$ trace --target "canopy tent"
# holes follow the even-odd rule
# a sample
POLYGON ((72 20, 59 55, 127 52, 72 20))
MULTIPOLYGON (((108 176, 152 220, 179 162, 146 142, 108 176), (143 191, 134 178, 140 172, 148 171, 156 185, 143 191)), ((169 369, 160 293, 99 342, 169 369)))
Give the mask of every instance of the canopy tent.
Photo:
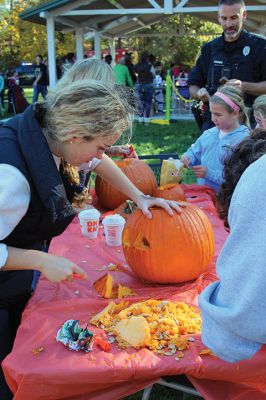
MULTIPOLYGON (((100 58, 100 43, 101 37, 109 38, 111 52, 114 56, 115 48, 115 38, 129 35, 141 29, 146 28, 174 14, 194 14, 203 19, 206 19, 213 22, 217 22, 217 0, 127 0, 53 0, 49 2, 28 10, 20 14, 21 19, 47 26, 48 57, 50 85, 52 88, 56 82, 55 30, 60 31, 64 33, 74 31, 76 35, 76 54, 78 60, 83 58, 83 37, 85 33, 91 32, 94 37, 95 53, 96 57, 100 58)), ((265 35, 266 27, 266 7, 265 0, 246 0, 246 6, 248 13, 248 18, 245 24, 249 30, 259 32, 265 35)))

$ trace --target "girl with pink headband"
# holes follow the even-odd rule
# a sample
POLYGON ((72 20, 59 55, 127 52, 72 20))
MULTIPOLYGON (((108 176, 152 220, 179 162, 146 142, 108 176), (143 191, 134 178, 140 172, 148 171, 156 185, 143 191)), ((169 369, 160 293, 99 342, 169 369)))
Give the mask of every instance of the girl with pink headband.
POLYGON ((232 86, 221 86, 218 90, 210 99, 210 109, 212 116, 212 121, 216 126, 205 131, 187 151, 182 155, 181 160, 187 168, 192 168, 197 178, 198 184, 206 185, 217 191, 223 181, 223 165, 224 159, 228 157, 233 148, 239 144, 250 133, 248 119, 244 104, 243 94, 239 89, 232 86))

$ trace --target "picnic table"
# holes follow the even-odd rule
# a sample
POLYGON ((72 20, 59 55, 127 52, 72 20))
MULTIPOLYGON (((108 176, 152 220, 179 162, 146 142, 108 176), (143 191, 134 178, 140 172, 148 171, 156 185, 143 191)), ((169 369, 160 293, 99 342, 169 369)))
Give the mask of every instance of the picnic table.
MULTIPOLYGON (((190 343, 190 348, 184 351, 184 357, 178 361, 173 357, 161 356, 145 348, 138 350, 131 348, 120 350, 114 342, 109 352, 104 352, 95 345, 90 353, 70 351, 55 339, 58 330, 66 320, 77 319, 82 323, 88 322, 92 316, 101 310, 108 304, 108 300, 99 297, 92 285, 94 281, 108 271, 108 264, 120 265, 112 274, 116 281, 133 289, 137 296, 126 299, 132 303, 151 298, 185 302, 196 305, 199 293, 211 282, 217 279, 215 272, 215 262, 228 233, 224 229, 222 221, 218 218, 208 188, 195 185, 183 185, 188 201, 202 208, 208 216, 212 224, 215 237, 215 254, 209 270, 194 281, 173 285, 160 285, 139 281, 126 264, 122 248, 111 248, 106 245, 101 228, 97 239, 89 241, 86 237, 81 236, 77 217, 63 234, 52 241, 50 252, 70 259, 87 270, 89 279, 85 281, 76 279, 72 282, 52 283, 42 277, 33 296, 27 305, 11 354, 2 362, 6 379, 14 394, 14 400, 57 400, 61 399, 74 400, 116 400, 138 391, 156 382, 161 376, 185 374, 199 391, 205 399, 214 400, 262 400, 266 398, 266 354, 265 347, 250 360, 230 364, 210 355, 199 355, 205 347, 201 341, 200 335, 193 335, 195 341, 190 343)), ((101 336, 105 331, 89 324, 89 329, 101 336)))

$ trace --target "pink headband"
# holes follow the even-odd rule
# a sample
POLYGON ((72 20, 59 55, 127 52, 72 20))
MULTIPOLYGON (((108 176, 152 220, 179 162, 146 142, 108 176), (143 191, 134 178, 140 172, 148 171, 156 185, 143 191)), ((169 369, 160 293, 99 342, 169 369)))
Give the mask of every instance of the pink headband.
POLYGON ((240 109, 240 107, 232 100, 226 95, 221 92, 217 91, 218 92, 214 93, 214 96, 216 96, 220 98, 235 111, 239 111, 240 109))

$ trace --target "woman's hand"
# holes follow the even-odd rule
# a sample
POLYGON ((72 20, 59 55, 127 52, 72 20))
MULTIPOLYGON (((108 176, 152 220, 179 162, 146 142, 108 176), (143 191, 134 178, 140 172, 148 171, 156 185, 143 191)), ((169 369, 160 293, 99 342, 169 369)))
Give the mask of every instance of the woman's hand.
POLYGON ((105 152, 109 157, 118 156, 122 156, 126 158, 138 158, 138 156, 134 149, 132 145, 127 144, 125 145, 115 145, 110 147, 105 150, 105 152))
POLYGON ((152 217, 152 212, 148 209, 155 206, 158 207, 164 208, 167 213, 171 216, 173 216, 175 211, 179 213, 181 212, 181 207, 184 207, 186 203, 182 202, 179 202, 171 200, 164 200, 166 199, 152 197, 141 194, 137 200, 137 204, 138 208, 142 210, 143 213, 147 218, 151 219, 152 217))
POLYGON ((87 273, 81 268, 71 261, 65 258, 57 256, 50 254, 44 253, 40 258, 39 268, 38 269, 45 275, 47 279, 53 282, 69 281, 73 280, 74 276, 78 276, 81 279, 87 279, 87 273))

